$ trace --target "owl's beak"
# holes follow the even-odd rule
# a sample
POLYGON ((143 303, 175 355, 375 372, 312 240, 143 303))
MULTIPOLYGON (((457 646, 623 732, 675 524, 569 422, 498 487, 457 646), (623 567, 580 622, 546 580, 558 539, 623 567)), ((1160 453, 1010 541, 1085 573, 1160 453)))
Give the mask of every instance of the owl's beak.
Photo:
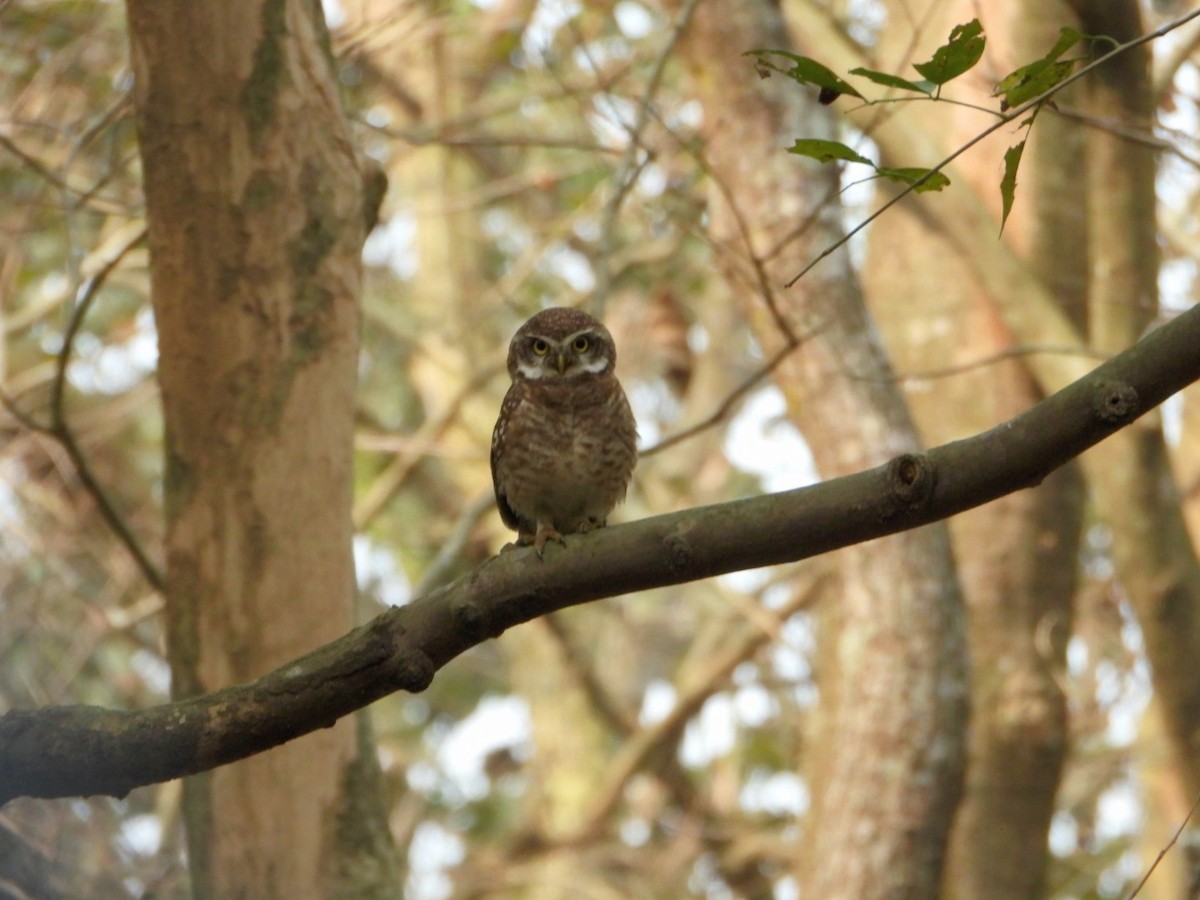
POLYGON ((560 352, 556 356, 556 367, 560 375, 564 374, 567 363, 566 355, 560 352))

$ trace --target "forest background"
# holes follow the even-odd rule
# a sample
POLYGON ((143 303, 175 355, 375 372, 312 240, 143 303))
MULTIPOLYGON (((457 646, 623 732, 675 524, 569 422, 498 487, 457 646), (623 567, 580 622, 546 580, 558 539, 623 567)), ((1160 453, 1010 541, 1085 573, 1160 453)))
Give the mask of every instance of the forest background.
MULTIPOLYGON (((1032 127, 1013 210, 1000 237, 1004 153, 1025 134, 1014 120, 947 166, 944 191, 909 195, 789 288, 784 285, 899 190, 861 166, 819 166, 786 152, 799 137, 837 139, 887 166, 932 166, 997 121, 996 83, 1055 44, 1063 26, 1112 39, 1072 50, 1099 55, 1187 15, 1187 3, 1155 2, 555 2, 434 3, 134 0, 0 4, 0 388, 0 711, 80 703, 134 710, 248 681, 483 564, 508 538, 493 510, 487 459, 509 335, 543 305, 584 305, 613 329, 644 449, 621 522, 846 475, 1006 422, 1193 305, 1196 287, 1200 19, 1130 48, 1058 94, 1032 127), (979 17, 988 43, 979 64, 931 99, 866 106, 760 72, 746 50, 783 48, 813 56, 843 75, 859 65, 908 78, 957 25, 979 17)), ((1200 565, 1200 416, 1194 387, 1034 487, 939 524, 808 560, 589 604, 535 619, 449 663, 423 693, 388 696, 362 716, 204 776, 139 788, 120 799, 15 800, 0 810, 0 890, 32 896, 793 897, 1122 897, 1131 891, 1200 793, 1200 565)), ((1200 850, 1188 830, 1138 896, 1178 898, 1199 880, 1200 850)), ((908 96, 856 81, 871 98, 908 96)))

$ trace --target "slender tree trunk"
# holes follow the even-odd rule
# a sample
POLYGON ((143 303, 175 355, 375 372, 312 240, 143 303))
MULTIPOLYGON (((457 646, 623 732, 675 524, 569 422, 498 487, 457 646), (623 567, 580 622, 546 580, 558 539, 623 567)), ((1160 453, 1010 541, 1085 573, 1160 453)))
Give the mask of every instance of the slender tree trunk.
MULTIPOLYGON (((936 897, 947 837, 961 787, 966 713, 965 645, 958 586, 945 528, 938 525, 840 553, 842 591, 834 611, 839 621, 825 657, 832 668, 822 677, 820 717, 807 776, 814 796, 808 820, 801 877, 804 895, 825 898, 936 897)), ((872 465, 917 447, 914 431, 875 335, 845 253, 836 253, 787 293, 780 286, 840 235, 835 177, 802 164, 782 150, 799 134, 822 136, 830 122, 807 95, 786 79, 758 79, 742 52, 759 47, 786 48, 790 42, 774 3, 745 0, 730 4, 701 4, 681 49, 706 113, 706 162, 713 181, 711 229, 731 292, 742 299, 767 354, 790 340, 808 336, 778 378, 794 416, 809 439, 822 476, 830 477, 872 465)))
MULTIPOLYGON (((1112 528, 1115 571, 1137 614, 1146 645, 1161 722, 1181 775, 1173 784, 1186 790, 1169 805, 1184 808, 1200 789, 1200 685, 1195 676, 1195 661, 1200 650, 1200 570, 1182 511, 1183 502, 1172 475, 1159 417, 1154 413, 1090 451, 1088 457, 1098 476, 1092 480, 1098 510, 1112 528)), ((1101 128, 1090 131, 1086 197, 1093 229, 1089 331, 1094 348, 1114 353, 1137 340, 1158 312, 1158 255, 1155 189, 1156 167, 1154 150, 1101 128)), ((1151 131, 1154 105, 1149 76, 1150 57, 1145 48, 1137 48, 1106 64, 1088 84, 1086 113, 1099 122, 1116 122, 1139 133, 1151 131)), ((1127 0, 1119 3, 1077 2, 1085 32, 1127 41, 1143 33, 1138 3, 1127 0)))
MULTIPOLYGON (((174 694, 183 698, 247 680, 344 633, 351 624, 354 577, 351 552, 352 432, 358 339, 363 203, 359 169, 343 114, 320 6, 299 0, 194 3, 187 0, 129 0, 128 7, 151 252, 153 304, 159 336, 159 372, 166 434, 167 625, 174 694)), ((360 802, 371 788, 371 757, 361 756, 352 718, 270 752, 189 780, 184 797, 194 895, 206 898, 360 896, 371 892, 356 875, 382 882, 390 870, 385 841, 360 802)))
MULTIPOLYGON (((1066 641, 1071 629, 1083 495, 1078 469, 1070 466, 1034 488, 954 518, 951 527, 969 613, 973 709, 966 791, 955 825, 943 893, 953 898, 1040 898, 1048 859, 1047 837, 1068 739, 1066 700, 1061 689, 1066 641)), ((927 443, 938 444, 994 426, 1038 402, 1045 395, 1019 358, 970 367, 1013 348, 1017 341, 997 311, 996 298, 972 275, 971 264, 920 212, 938 198, 907 201, 881 218, 872 229, 865 278, 868 295, 901 372, 924 373, 967 367, 953 375, 908 381, 908 398, 927 443)), ((1025 157, 1019 204, 1004 234, 1054 286, 1056 299, 1078 317, 1085 303, 1087 272, 1084 219, 1077 202, 1064 202, 1082 167, 1082 143, 1077 124, 1051 118, 1040 123, 1025 157)), ((993 60, 1031 59, 1045 52, 1071 17, 1064 4, 1025 3, 1020 10, 964 4, 951 4, 926 28, 926 39, 914 49, 906 28, 887 30, 879 48, 887 70, 905 71, 904 53, 923 60, 956 24, 980 14, 990 42, 983 67, 1004 65, 993 60)), ((929 105, 904 111, 941 139, 939 155, 946 155, 989 124, 980 113, 929 105)), ((974 191, 982 204, 995 208, 999 201, 995 175, 1009 134, 963 159, 950 191, 974 191)), ((934 159, 887 159, 891 165, 926 165, 934 159)))

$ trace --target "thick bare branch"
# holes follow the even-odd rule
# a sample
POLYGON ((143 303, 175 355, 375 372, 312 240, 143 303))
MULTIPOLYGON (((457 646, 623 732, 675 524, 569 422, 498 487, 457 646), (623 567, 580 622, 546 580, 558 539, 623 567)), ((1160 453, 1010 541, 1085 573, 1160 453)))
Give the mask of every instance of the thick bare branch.
POLYGON ((468 575, 404 607, 392 609, 341 638, 257 680, 197 698, 131 713, 76 705, 6 713, 0 720, 0 802, 19 796, 122 795, 137 786, 204 771, 263 751, 321 727, 396 690, 423 691, 440 668, 469 648, 546 613, 605 597, 714 576, 730 571, 794 561, 945 518, 1033 484, 1200 377, 1200 310, 1199 306, 1146 336, 1143 340, 1022 415, 978 436, 941 446, 923 455, 905 455, 874 469, 802 489, 683 511, 602 530, 570 541, 568 548, 550 547, 543 562, 526 549, 495 557, 468 575))

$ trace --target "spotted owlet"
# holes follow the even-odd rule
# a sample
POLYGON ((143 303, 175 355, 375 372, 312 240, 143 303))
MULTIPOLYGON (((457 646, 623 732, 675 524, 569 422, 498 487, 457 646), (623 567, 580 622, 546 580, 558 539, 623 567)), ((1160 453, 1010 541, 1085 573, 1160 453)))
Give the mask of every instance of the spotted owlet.
POLYGON ((636 459, 636 426, 626 397, 615 375, 616 349, 611 335, 601 322, 580 311, 568 308, 550 308, 532 317, 516 332, 510 344, 507 366, 512 382, 502 404, 491 445, 491 468, 497 505, 505 525, 518 531, 518 545, 533 544, 540 557, 546 541, 604 526, 611 511, 624 498, 636 459))

